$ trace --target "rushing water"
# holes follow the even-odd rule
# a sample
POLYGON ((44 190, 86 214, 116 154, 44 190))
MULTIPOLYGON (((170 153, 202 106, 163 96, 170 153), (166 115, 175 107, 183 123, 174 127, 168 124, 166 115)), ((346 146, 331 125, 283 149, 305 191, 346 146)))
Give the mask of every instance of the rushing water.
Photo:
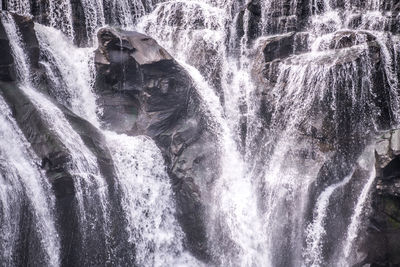
POLYGON ((1 181, 0 185, 1 225, 0 229, 2 236, 0 240, 1 255, 0 256, 1 262, 6 266, 18 265, 18 249, 19 239, 24 229, 17 226, 16 222, 24 219, 27 206, 32 214, 34 220, 24 222, 27 229, 32 228, 40 241, 38 251, 43 251, 44 258, 37 260, 36 264, 52 266, 57 266, 60 261, 59 249, 60 249, 59 237, 56 231, 53 212, 54 206, 54 197, 51 193, 50 187, 44 175, 38 168, 39 159, 34 154, 29 144, 13 119, 11 112, 3 99, 0 99, 0 109, 1 113, 0 120, 2 126, 0 132, 1 139, 0 146, 0 155, 1 181))
MULTIPOLYGON (((214 0, 128 1, 124 0, 81 0, 87 44, 95 44, 96 30, 107 24, 143 32, 157 40, 190 74, 202 101, 202 111, 216 124, 213 128, 218 138, 221 171, 217 180, 202 192, 211 199, 205 199, 208 246, 216 265, 223 266, 325 266, 336 263, 341 266, 348 266, 361 260, 357 250, 358 235, 364 226, 364 214, 375 177, 373 148, 369 145, 380 128, 380 118, 387 111, 391 125, 398 124, 398 104, 397 51, 400 41, 387 30, 391 27, 390 16, 382 9, 380 1, 367 1, 362 5, 357 1, 312 1, 308 7, 300 5, 301 0, 281 1, 261 0, 250 4, 260 8, 260 13, 253 11, 246 1, 214 0), (269 73, 262 72, 263 46, 279 38, 290 38, 291 32, 300 30, 295 36, 291 55, 269 62, 269 73), (380 97, 374 86, 374 73, 377 63, 371 47, 378 47, 384 75, 387 81, 389 106, 383 108, 373 101, 380 97), (335 204, 350 194, 350 201, 344 205, 352 211, 345 212, 335 204), (334 227, 335 212, 345 216, 340 226, 334 227), (361 169, 363 174, 355 179, 361 169)), ((186 251, 184 234, 175 217, 176 208, 171 186, 161 153, 152 140, 142 136, 134 137, 103 130, 98 117, 101 112, 97 106, 93 88, 95 75, 93 54, 96 45, 79 49, 74 43, 78 35, 73 16, 78 8, 73 0, 49 1, 48 26, 35 23, 35 29, 40 49, 40 64, 46 72, 51 99, 38 89, 32 74, 21 35, 11 15, 2 12, 1 19, 9 38, 16 64, 20 87, 36 108, 49 129, 61 141, 71 158, 68 171, 72 174, 78 206, 83 246, 103 242, 111 264, 115 246, 112 235, 114 230, 108 186, 95 155, 63 113, 62 105, 90 123, 104 137, 114 164, 115 181, 121 207, 127 241, 132 244, 135 263, 139 266, 196 266, 203 265, 186 251)), ((8 259, 13 256, 18 230, 10 221, 22 219, 23 203, 14 194, 24 196, 32 208, 35 230, 41 241, 45 265, 56 266, 60 264, 60 242, 55 228, 54 201, 44 176, 34 163, 37 159, 14 121, 5 103, 1 100, 0 135, 10 141, 16 150, 8 151, 6 142, 0 142, 0 187, 1 221, 0 259, 8 259), (15 205, 17 212, 10 212, 15 205)), ((31 1, 8 1, 6 8, 20 14, 31 14, 31 1)))

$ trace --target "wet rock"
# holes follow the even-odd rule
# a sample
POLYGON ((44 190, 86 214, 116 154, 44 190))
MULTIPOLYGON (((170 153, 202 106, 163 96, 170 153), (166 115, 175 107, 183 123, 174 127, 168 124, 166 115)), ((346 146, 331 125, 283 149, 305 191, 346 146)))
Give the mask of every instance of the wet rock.
POLYGON ((17 27, 21 34, 22 41, 25 45, 24 47, 29 58, 29 63, 31 64, 31 68, 35 69, 39 68, 39 56, 40 50, 38 41, 35 34, 34 25, 32 18, 11 13, 15 21, 17 27))
MULTIPOLYGON (((371 264, 374 266, 396 266, 400 264, 400 256, 398 252, 400 251, 400 162, 400 158, 394 154, 391 147, 387 147, 386 154, 376 153, 376 162, 377 176, 374 188, 372 192, 371 210, 369 214, 369 222, 364 241, 361 246, 362 251, 366 253, 367 257, 364 261, 365 264, 371 264)), ((383 141, 387 142, 397 135, 398 130, 393 130, 382 136, 378 143, 383 141)), ((379 144, 376 146, 379 151, 379 144)))
POLYGON ((16 75, 14 61, 11 49, 7 35, 3 26, 0 19, 0 80, 5 81, 13 81, 16 79, 16 75))
POLYGON ((258 37, 261 36, 262 32, 262 27, 261 23, 262 15, 262 10, 261 1, 259 0, 252 0, 247 4, 248 16, 249 16, 248 21, 248 25, 244 25, 244 10, 241 11, 241 23, 243 23, 243 28, 247 27, 247 35, 249 44, 258 37))
POLYGON ((210 129, 211 123, 201 109, 200 100, 190 76, 169 54, 150 37, 136 32, 120 31, 110 28, 103 28, 98 32, 99 46, 95 53, 95 60, 97 71, 96 91, 99 96, 99 103, 105 111, 102 119, 107 128, 112 130, 133 135, 143 134, 151 137, 162 151, 167 164, 167 168, 172 183, 177 205, 177 216, 186 235, 188 248, 199 258, 206 261, 210 260, 206 246, 207 240, 205 228, 205 211, 206 185, 212 182, 218 174, 218 148, 216 144, 216 137, 210 129), (129 121, 122 125, 116 121, 129 121))
POLYGON ((87 31, 86 19, 84 9, 82 3, 82 1, 78 0, 70 0, 72 12, 72 21, 74 33, 74 43, 75 43, 79 46, 85 46, 89 45, 91 40, 89 40, 89 34, 87 31))
POLYGON ((294 52, 295 44, 294 46, 295 34, 294 32, 282 35, 280 35, 268 38, 265 42, 263 51, 264 57, 265 62, 267 63, 279 58, 279 59, 283 59, 288 57, 288 56, 293 54, 294 52))

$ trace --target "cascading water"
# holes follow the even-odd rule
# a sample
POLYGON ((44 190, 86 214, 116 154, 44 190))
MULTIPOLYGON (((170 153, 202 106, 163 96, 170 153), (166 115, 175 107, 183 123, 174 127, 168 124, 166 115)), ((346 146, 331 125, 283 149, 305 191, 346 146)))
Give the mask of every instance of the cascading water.
MULTIPOLYGON (((229 152, 222 156, 222 165, 234 173, 222 173, 214 188, 223 199, 225 194, 231 196, 227 202, 216 201, 218 213, 227 221, 232 220, 235 224, 228 223, 228 228, 235 245, 244 249, 243 254, 251 258, 253 247, 258 255, 251 260, 243 260, 239 266, 261 265, 300 265, 304 256, 302 238, 316 239, 315 234, 328 228, 320 224, 327 216, 327 198, 337 186, 333 185, 322 191, 317 206, 315 221, 307 227, 309 234, 301 232, 307 224, 304 217, 309 203, 309 188, 315 181, 321 168, 330 156, 317 155, 316 144, 310 144, 299 130, 310 122, 316 126, 322 122, 313 106, 328 101, 334 114, 333 119, 339 119, 342 115, 335 111, 343 108, 337 105, 344 99, 335 100, 343 80, 352 81, 345 90, 352 92, 348 96, 354 109, 370 114, 378 111, 378 107, 363 108, 363 102, 376 94, 369 85, 373 66, 369 63, 367 40, 363 33, 355 33, 358 46, 340 51, 330 50, 340 30, 349 27, 349 20, 345 23, 329 0, 310 8, 317 13, 310 18, 309 37, 297 37, 299 43, 309 47, 310 52, 282 63, 278 68, 278 77, 267 94, 271 96, 268 103, 272 112, 268 130, 263 129, 256 111, 260 97, 250 80, 252 66, 247 61, 253 49, 269 37, 254 42, 254 48, 245 48, 255 33, 249 33, 251 12, 247 9, 243 14, 244 29, 240 56, 232 56, 229 50, 234 51, 234 44, 225 50, 222 43, 230 43, 226 25, 236 21, 230 15, 230 3, 226 12, 222 9, 223 3, 212 1, 201 3, 194 1, 171 1, 160 4, 154 11, 139 22, 138 28, 156 39, 184 64, 193 65, 186 67, 198 85, 198 89, 211 114, 221 127, 221 142, 228 144, 229 152), (243 116, 247 124, 245 148, 246 156, 235 155, 231 146, 239 147, 243 116), (250 218, 258 237, 247 238, 245 231, 238 226, 250 218), (224 96, 221 104, 214 96, 202 93, 203 88, 214 87, 216 93, 224 96), (365 62, 341 63, 340 57, 347 58, 351 54, 353 59, 358 57, 365 62), (253 147, 262 135, 265 143, 261 149, 253 147), (210 71, 203 64, 204 56, 211 57, 205 61, 212 66, 210 71), (257 222, 262 217, 264 230, 259 230, 257 222), (246 195, 259 195, 258 202, 253 198, 245 198, 246 195), (240 186, 240 193, 233 188, 236 180, 240 186), (253 209, 252 215, 242 212, 242 206, 246 210, 253 209), (241 238, 237 239, 233 234, 238 228, 241 238), (208 85, 199 77, 200 73, 207 78, 208 85), (205 52, 196 53, 199 43, 205 52), (229 185, 219 186, 226 178, 229 185), (360 82, 353 79, 361 76, 364 80, 360 82), (245 240, 253 240, 248 248, 245 240), (220 71, 219 77, 215 78, 216 69, 220 71), (231 205, 238 199, 241 205, 231 205), (254 184, 247 188, 246 183, 254 184), (179 13, 182 8, 187 12, 179 13), (237 217, 236 212, 244 216, 237 217)), ((260 33, 265 34, 292 31, 297 19, 298 1, 290 1, 289 5, 283 2, 262 1, 262 13, 260 33), (272 10, 288 13, 278 21, 272 10)), ((375 30, 382 31, 387 23, 378 10, 379 4, 371 3, 368 7, 370 11, 362 17, 362 23, 356 27, 375 36, 384 54, 386 76, 390 76, 392 111, 397 110, 397 79, 393 74, 391 59, 393 55, 388 50, 386 37, 375 30)), ((376 130, 376 117, 363 117, 360 127, 368 131, 376 130)), ((349 182, 351 174, 342 174, 337 183, 338 187, 349 182)), ((322 238, 318 233, 316 249, 323 249, 322 238)), ((220 258, 222 264, 231 265, 235 262, 225 261, 223 254, 220 258)), ((316 260, 313 265, 324 265, 324 261, 316 260)), ((367 176, 365 184, 370 185, 371 181, 367 176)), ((212 228, 219 224, 211 220, 212 228)), ((334 131, 339 131, 340 124, 334 131)), ((359 221, 356 215, 353 220, 359 221)), ((349 227, 354 228, 354 222, 349 227)), ((366 198, 359 201, 365 202, 366 198)))
MULTIPOLYGON (((185 0, 160 1, 88 0, 81 1, 49 1, 47 26, 36 23, 35 30, 40 52, 40 67, 44 72, 45 82, 34 76, 23 42, 24 37, 10 13, 1 13, 1 19, 12 48, 20 88, 33 104, 51 133, 59 139, 70 157, 67 171, 72 175, 79 217, 83 264, 117 264, 116 255, 125 249, 118 244, 132 244, 130 254, 137 266, 199 266, 203 264, 188 252, 184 230, 178 222, 173 186, 167 177, 171 170, 153 140, 143 136, 130 136, 108 130, 99 117, 102 113, 95 94, 95 70, 94 47, 79 48, 74 45, 80 30, 74 17, 81 12, 87 45, 93 44, 97 30, 107 24, 127 30, 136 30, 146 33, 162 45, 190 75, 201 100, 201 111, 213 122, 208 125, 216 135, 220 169, 216 179, 201 188, 199 197, 205 208, 206 247, 211 259, 204 264, 220 266, 349 266, 362 261, 364 256, 358 250, 361 230, 365 228, 366 212, 376 175, 373 142, 380 131, 397 126, 399 122, 398 65, 399 38, 392 33, 394 15, 385 10, 395 4, 378 1, 318 1, 284 0, 275 1, 185 0), (103 139, 112 160, 112 186, 104 173, 97 154, 83 132, 75 127, 69 112, 88 122, 103 139), (97 242, 107 254, 97 263, 92 248, 97 242), (39 88, 46 83, 48 98, 39 88), (115 213, 123 219, 116 223, 115 213)), ((62 265, 60 258, 62 248, 56 229, 57 220, 53 213, 54 201, 44 175, 34 164, 38 159, 25 140, 5 102, 0 101, 2 127, 0 134, 16 148, 13 154, 7 150, 8 142, 0 142, 0 188, 1 220, 0 259, 8 260, 7 265, 18 265, 8 258, 15 253, 17 241, 12 235, 21 233, 9 222, 22 219, 25 205, 31 206, 34 229, 44 257, 40 263, 51 266, 62 265), (14 192, 27 200, 27 204, 14 196, 14 192)), ((9 1, 2 4, 9 10, 21 14, 29 14, 35 6, 32 1, 9 1)), ((119 38, 120 52, 110 55, 120 59, 127 49, 132 56, 137 52, 119 38)))
POLYGON ((11 11, 21 14, 30 14, 31 8, 31 6, 30 1, 26 0, 18 1, 20 0, 6 0, 5 3, 8 9, 11 11))
POLYGON ((49 124, 50 128, 63 142, 63 144, 69 152, 72 158, 71 173, 74 178, 74 186, 78 203, 81 223, 83 228, 81 233, 84 245, 88 238, 96 232, 98 227, 104 231, 103 242, 107 243, 109 229, 108 220, 108 199, 105 181, 101 174, 95 157, 84 144, 81 138, 75 131, 64 116, 61 110, 49 100, 39 92, 34 90, 30 75, 29 67, 29 63, 23 51, 23 45, 11 17, 8 17, 8 24, 3 23, 9 36, 14 42, 12 45, 14 55, 21 77, 21 87, 42 115, 45 122, 49 124), (101 222, 96 226, 96 221, 101 222))
MULTIPOLYGON (((135 253, 136 263, 141 266, 198 266, 201 264, 184 251, 182 242, 183 234, 174 217, 174 206, 172 199, 171 190, 164 167, 161 154, 152 141, 142 137, 132 137, 108 131, 103 131, 110 149, 116 169, 118 186, 121 197, 122 207, 127 223, 128 241, 135 246, 135 253)), ((71 108, 75 112, 96 126, 100 125, 96 113, 99 112, 96 105, 96 98, 93 92, 93 62, 91 58, 94 49, 88 48, 75 48, 59 31, 37 24, 35 26, 43 55, 43 63, 51 81, 57 89, 54 93, 54 97, 60 103, 71 108)))
POLYGON ((44 175, 38 168, 38 160, 17 125, 13 119, 11 112, 3 99, 0 99, 0 108, 1 114, 0 119, 1 125, 0 134, 1 138, 0 147, 0 175, 1 179, 0 188, 1 195, 0 199, 1 215, 0 217, 1 225, 0 229, 2 237, 0 241, 1 254, 0 259, 4 266, 22 265, 27 264, 18 253, 18 246, 25 231, 32 231, 32 235, 36 236, 36 240, 32 242, 29 246, 39 246, 34 250, 40 254, 42 258, 32 259, 30 264, 35 264, 45 266, 58 266, 60 261, 60 242, 56 230, 54 216, 54 197, 51 192, 50 187, 44 175), (28 219, 26 214, 28 209, 33 219, 28 219))
POLYGON ((136 263, 141 266, 200 266, 200 263, 184 251, 182 242, 183 238, 183 234, 178 225, 174 216, 174 210, 175 206, 172 200, 171 187, 168 182, 167 175, 160 152, 151 140, 144 137, 130 137, 125 135, 121 135, 111 132, 106 132, 107 139, 117 169, 118 181, 121 186, 122 204, 128 223, 129 241, 136 245, 136 263))
POLYGON ((54 2, 56 1, 50 1, 49 3, 49 7, 50 11, 49 14, 50 22, 50 26, 57 28, 60 28, 69 38, 74 39, 74 35, 72 11, 71 3, 68 1, 54 2))
POLYGON ((42 54, 41 56, 42 60, 41 62, 44 66, 47 74, 53 84, 54 92, 50 93, 58 102, 72 109, 77 114, 86 119, 96 126, 98 126, 96 111, 96 99, 90 90, 93 85, 93 49, 89 48, 76 49, 73 45, 61 32, 49 27, 36 24, 35 27, 42 54))

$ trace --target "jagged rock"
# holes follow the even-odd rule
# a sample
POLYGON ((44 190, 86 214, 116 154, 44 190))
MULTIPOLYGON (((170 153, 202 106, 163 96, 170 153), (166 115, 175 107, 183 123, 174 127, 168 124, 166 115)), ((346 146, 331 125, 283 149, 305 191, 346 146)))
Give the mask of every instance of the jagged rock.
POLYGON ((120 31, 110 28, 103 28, 98 32, 99 46, 95 53, 95 60, 97 71, 96 91, 99 96, 98 102, 103 109, 103 123, 110 129, 120 132, 135 135, 143 134, 151 137, 162 151, 172 183, 177 205, 177 216, 187 237, 187 244, 190 250, 198 257, 204 260, 209 260, 205 227, 205 207, 202 200, 206 198, 205 186, 213 181, 218 173, 218 148, 216 144, 216 137, 210 129, 210 122, 201 110, 200 100, 190 76, 156 41, 148 36, 136 32, 126 31, 120 31))

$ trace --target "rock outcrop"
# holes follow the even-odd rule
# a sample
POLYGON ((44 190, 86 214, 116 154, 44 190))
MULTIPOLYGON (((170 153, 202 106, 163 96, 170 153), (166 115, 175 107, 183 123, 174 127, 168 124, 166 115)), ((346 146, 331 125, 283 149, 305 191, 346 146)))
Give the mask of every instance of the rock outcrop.
POLYGON ((120 31, 110 28, 103 28, 98 32, 99 46, 95 53, 95 60, 97 71, 96 91, 99 96, 98 102, 103 111, 102 119, 105 127, 122 133, 133 135, 146 135, 151 137, 162 151, 167 164, 167 168, 172 182, 177 204, 177 216, 187 237, 187 246, 199 259, 208 260, 205 218, 206 214, 206 185, 213 182, 214 178, 218 175, 218 147, 216 143, 216 137, 210 129, 210 121, 201 109, 200 98, 196 91, 192 80, 188 73, 161 47, 150 37, 136 32, 120 31))

